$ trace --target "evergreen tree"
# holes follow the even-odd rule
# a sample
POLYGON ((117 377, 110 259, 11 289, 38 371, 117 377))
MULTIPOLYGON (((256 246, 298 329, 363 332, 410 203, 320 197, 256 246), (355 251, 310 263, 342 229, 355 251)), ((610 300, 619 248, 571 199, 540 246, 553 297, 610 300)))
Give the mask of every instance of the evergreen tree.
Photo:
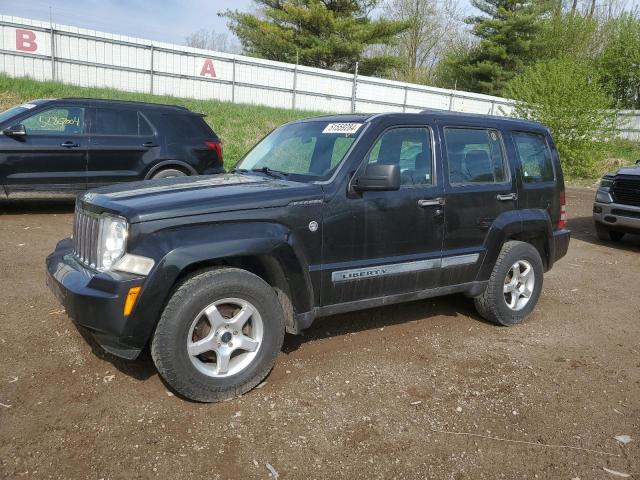
POLYGON ((368 52, 368 46, 393 43, 397 35, 409 27, 407 22, 380 19, 372 20, 369 15, 379 0, 254 0, 259 7, 258 15, 236 11, 228 11, 224 14, 229 18, 229 27, 238 36, 246 53, 253 56, 292 63, 298 59, 301 65, 352 72, 359 61, 359 72, 365 75, 382 75, 400 63, 400 59, 390 54, 368 52))
POLYGON ((497 95, 501 95, 507 82, 520 73, 535 59, 535 41, 539 28, 538 18, 552 5, 545 1, 534 2, 527 0, 472 0, 472 4, 484 14, 467 18, 466 22, 472 25, 472 33, 481 41, 466 54, 446 59, 449 83, 454 76, 459 88, 467 88, 476 92, 497 95))

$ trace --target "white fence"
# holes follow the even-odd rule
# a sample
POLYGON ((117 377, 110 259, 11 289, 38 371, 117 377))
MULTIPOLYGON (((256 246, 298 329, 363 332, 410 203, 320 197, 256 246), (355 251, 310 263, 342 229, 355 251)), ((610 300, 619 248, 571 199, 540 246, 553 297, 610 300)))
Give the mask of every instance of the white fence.
MULTIPOLYGON (((344 113, 353 112, 419 111, 425 109, 432 109, 501 115, 510 115, 514 102, 504 98, 425 86, 253 58, 106 33, 22 18, 2 15, 0 19, 0 71, 15 77, 27 76, 40 80, 55 80, 86 87, 108 87, 121 90, 189 98, 208 99, 286 108, 344 113)), ((640 112, 627 111, 622 118, 622 137, 640 139, 640 112)))

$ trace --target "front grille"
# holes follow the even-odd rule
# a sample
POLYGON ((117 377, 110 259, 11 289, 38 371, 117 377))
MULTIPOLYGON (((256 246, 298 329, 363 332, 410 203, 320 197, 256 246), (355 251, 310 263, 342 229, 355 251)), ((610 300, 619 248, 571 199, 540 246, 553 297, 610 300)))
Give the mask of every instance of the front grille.
POLYGON ((620 209, 613 209, 612 208, 611 213, 613 215, 632 218, 640 219, 640 212, 631 211, 620 209))
POLYGON ((73 234, 73 243, 74 253, 77 259, 83 263, 93 268, 97 267, 97 250, 99 230, 99 221, 98 217, 88 213, 79 208, 76 208, 74 221, 73 234))
POLYGON ((611 188, 611 192, 616 203, 636 206, 640 206, 640 178, 636 179, 628 178, 617 178, 611 188))

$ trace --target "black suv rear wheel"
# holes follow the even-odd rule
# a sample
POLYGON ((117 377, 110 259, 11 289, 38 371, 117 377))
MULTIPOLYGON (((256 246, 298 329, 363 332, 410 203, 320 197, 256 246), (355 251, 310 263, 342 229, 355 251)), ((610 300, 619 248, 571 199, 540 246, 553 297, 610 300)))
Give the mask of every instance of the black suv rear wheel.
POLYGON ((494 323, 507 326, 514 325, 524 320, 536 306, 541 293, 543 282, 543 265, 538 251, 530 244, 518 241, 510 241, 505 243, 497 260, 485 291, 479 296, 474 298, 474 303, 479 314, 484 318, 494 323))
POLYGON ((236 397, 250 390, 263 380, 270 371, 281 348, 284 337, 284 315, 274 290, 260 278, 249 272, 234 268, 217 268, 199 272, 189 277, 180 284, 171 297, 159 321, 151 345, 152 358, 161 376, 178 392, 189 399, 205 402, 214 402, 236 397))

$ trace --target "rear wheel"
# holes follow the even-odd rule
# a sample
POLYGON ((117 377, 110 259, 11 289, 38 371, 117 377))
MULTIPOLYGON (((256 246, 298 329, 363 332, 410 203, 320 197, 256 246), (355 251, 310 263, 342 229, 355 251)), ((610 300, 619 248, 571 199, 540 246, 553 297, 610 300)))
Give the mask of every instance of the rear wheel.
POLYGON ((494 323, 507 326, 513 325, 521 322, 533 311, 540 297, 543 281, 543 264, 537 249, 528 243, 517 241, 510 241, 505 243, 497 260, 485 291, 479 296, 474 298, 474 303, 479 314, 484 318, 494 323))
POLYGON ((152 357, 160 374, 175 390, 189 399, 205 402, 221 401, 247 392, 263 380, 272 368, 284 338, 284 315, 274 290, 260 278, 246 271, 233 268, 219 268, 201 272, 188 278, 174 291, 162 315, 153 338, 151 348, 152 357))
POLYGON ((152 179, 170 178, 187 176, 186 175, 182 170, 167 168, 169 169, 163 169, 155 173, 154 174, 151 178, 152 179))
POLYGON ((621 241, 625 234, 624 232, 617 231, 611 230, 607 228, 599 223, 596 223, 595 225, 597 237, 602 241, 608 242, 612 241, 617 242, 621 241))

